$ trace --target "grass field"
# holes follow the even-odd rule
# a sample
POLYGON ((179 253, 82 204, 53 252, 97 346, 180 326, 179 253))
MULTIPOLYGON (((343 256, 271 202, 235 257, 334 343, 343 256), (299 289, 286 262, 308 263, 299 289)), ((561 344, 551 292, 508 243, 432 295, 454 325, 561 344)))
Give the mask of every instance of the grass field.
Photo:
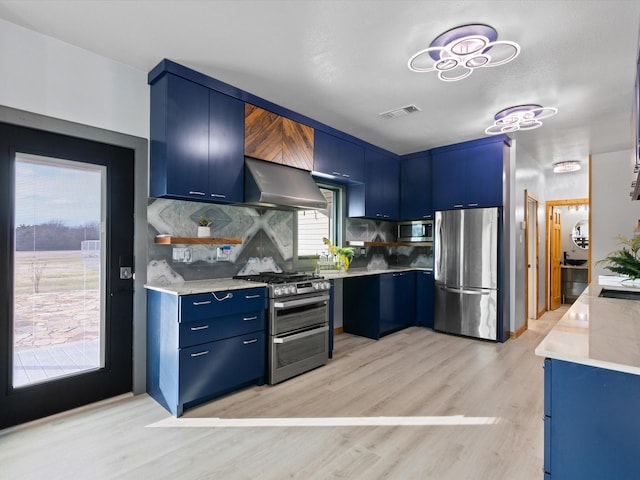
POLYGON ((75 251, 59 251, 15 252, 15 295, 27 295, 35 293, 45 293, 80 290, 91 290, 99 288, 99 263, 95 258, 85 262, 80 250, 75 251), (36 277, 41 272, 39 282, 36 277))

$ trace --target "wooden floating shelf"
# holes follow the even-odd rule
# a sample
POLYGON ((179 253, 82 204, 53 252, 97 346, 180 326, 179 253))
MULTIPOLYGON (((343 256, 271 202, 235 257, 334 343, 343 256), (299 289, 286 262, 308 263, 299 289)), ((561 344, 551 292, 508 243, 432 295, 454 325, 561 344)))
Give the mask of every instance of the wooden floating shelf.
POLYGON ((232 244, 242 244, 242 238, 226 238, 204 237, 184 237, 162 236, 156 236, 154 242, 156 244, 165 245, 188 244, 221 244, 225 245, 232 244))

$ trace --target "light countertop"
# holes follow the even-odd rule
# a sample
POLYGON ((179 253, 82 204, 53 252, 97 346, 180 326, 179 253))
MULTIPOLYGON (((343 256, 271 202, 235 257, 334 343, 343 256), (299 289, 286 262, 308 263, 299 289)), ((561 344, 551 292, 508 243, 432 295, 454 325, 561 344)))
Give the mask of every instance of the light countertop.
MULTIPOLYGON (((220 279, 211 279, 192 281, 188 281, 164 285, 148 284, 144 285, 146 289, 177 295, 183 295, 233 290, 261 287, 267 286, 266 283, 248 281, 229 278, 224 278, 220 279)), ((424 270, 431 271, 431 269, 410 267, 395 267, 381 270, 351 269, 345 273, 337 270, 321 270, 319 275, 327 280, 350 278, 369 275, 377 275, 381 274, 424 270)))
POLYGON ((535 350, 536 355, 566 361, 640 375, 640 301, 598 297, 603 288, 640 291, 639 287, 629 287, 607 281, 603 279, 590 284, 582 294, 552 329, 535 350))
POLYGON ((183 295, 233 290, 262 287, 266 287, 265 283, 247 281, 227 278, 221 279, 212 279, 192 281, 188 281, 164 285, 160 285, 146 284, 145 288, 165 293, 177 295, 183 295))

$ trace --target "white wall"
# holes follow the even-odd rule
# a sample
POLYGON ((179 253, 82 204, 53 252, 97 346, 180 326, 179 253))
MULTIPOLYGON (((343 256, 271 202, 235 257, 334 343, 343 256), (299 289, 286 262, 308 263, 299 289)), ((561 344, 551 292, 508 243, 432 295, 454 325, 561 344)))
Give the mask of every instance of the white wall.
POLYGON ((631 201, 629 194, 630 177, 629 166, 631 151, 626 150, 592 156, 591 219, 590 227, 592 251, 592 281, 597 281, 599 275, 609 275, 613 273, 594 263, 606 257, 608 253, 619 248, 616 238, 619 234, 628 238, 632 236, 636 223, 640 218, 640 201, 631 201))
POLYGON ((5 21, 0 19, 0 63, 2 70, 0 77, 0 105, 149 139, 149 92, 147 82, 147 73, 5 21))

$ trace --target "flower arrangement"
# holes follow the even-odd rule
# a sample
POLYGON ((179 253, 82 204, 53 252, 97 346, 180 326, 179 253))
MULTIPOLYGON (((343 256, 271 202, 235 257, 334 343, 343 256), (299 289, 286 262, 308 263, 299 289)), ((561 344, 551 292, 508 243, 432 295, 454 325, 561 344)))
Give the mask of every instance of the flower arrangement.
POLYGON ((349 266, 352 259, 354 255, 354 248, 350 247, 337 247, 331 244, 330 240, 324 236, 323 243, 329 247, 329 252, 335 255, 337 255, 339 262, 343 265, 345 272, 348 271, 349 266))
POLYGON ((640 235, 636 235, 630 239, 620 235, 618 237, 618 244, 623 246, 621 249, 609 253, 606 258, 596 262, 597 265, 602 264, 607 269, 615 273, 628 276, 630 280, 635 280, 640 279, 640 235))

